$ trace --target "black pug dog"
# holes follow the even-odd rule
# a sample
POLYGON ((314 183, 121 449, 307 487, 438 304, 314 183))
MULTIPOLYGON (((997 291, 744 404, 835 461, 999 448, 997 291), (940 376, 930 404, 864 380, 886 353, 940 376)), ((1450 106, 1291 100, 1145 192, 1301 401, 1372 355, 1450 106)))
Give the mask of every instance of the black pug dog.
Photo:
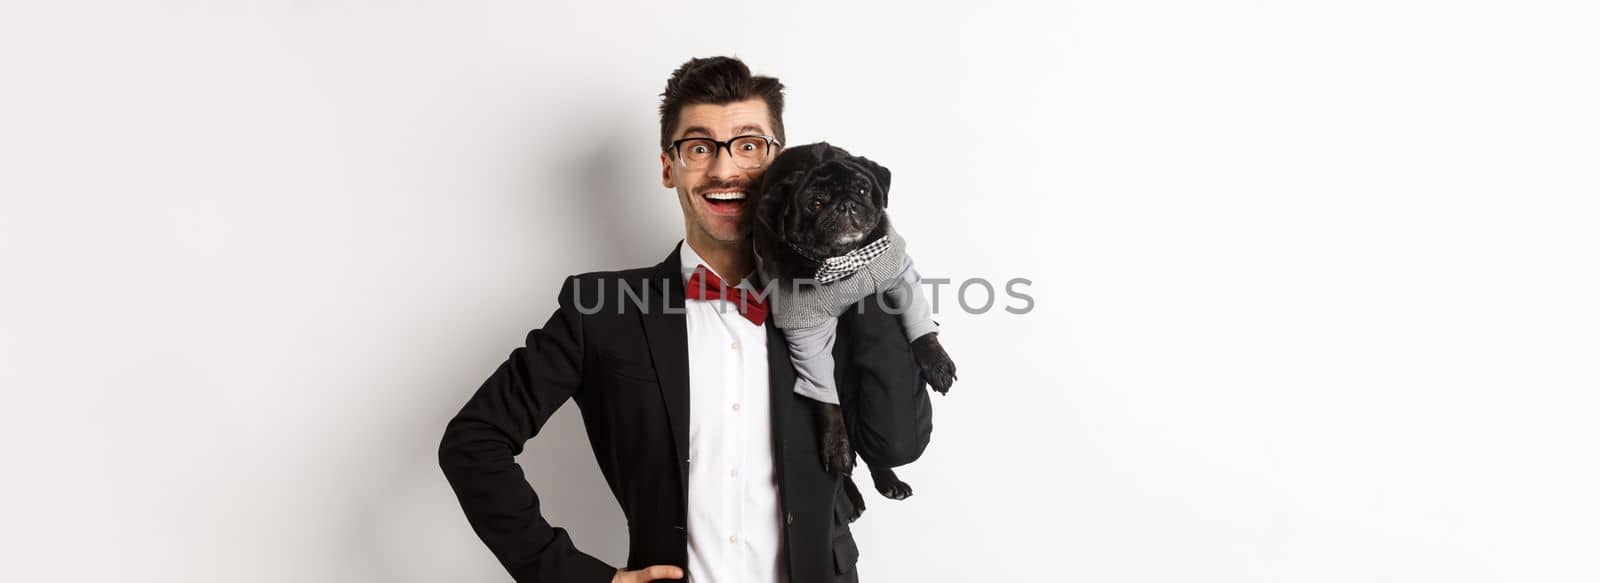
MULTIPOLYGON (((891 172, 876 163, 824 142, 787 148, 775 158, 754 187, 752 212, 746 214, 755 251, 783 286, 794 280, 812 278, 822 263, 817 259, 842 256, 890 232, 886 208, 891 172)), ((816 402, 822 429, 822 450, 826 467, 845 475, 846 490, 857 510, 848 519, 853 521, 865 506, 860 493, 849 476, 855 460, 839 405, 816 402)), ((955 378, 955 366, 939 342, 935 331, 912 340, 912 351, 924 378, 935 391, 946 394, 955 378)), ((911 496, 911 488, 890 469, 868 466, 875 487, 883 496, 898 500, 911 496)))

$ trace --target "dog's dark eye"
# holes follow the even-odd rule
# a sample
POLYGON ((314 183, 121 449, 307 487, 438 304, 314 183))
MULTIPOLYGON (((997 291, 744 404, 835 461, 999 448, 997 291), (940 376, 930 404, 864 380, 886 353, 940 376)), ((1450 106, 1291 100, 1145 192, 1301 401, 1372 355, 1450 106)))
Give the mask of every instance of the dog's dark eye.
POLYGON ((859 194, 865 195, 867 191, 865 188, 859 188, 858 191, 859 194))
POLYGON ((810 206, 813 211, 819 210, 823 208, 824 202, 820 199, 813 199, 810 206))

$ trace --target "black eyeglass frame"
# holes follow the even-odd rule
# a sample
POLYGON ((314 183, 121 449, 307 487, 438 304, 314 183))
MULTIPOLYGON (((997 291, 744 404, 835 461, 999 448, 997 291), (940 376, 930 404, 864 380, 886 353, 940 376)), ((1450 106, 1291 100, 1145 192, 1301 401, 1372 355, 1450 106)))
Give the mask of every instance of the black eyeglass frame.
POLYGON ((775 148, 781 148, 782 144, 774 136, 759 134, 747 134, 733 137, 725 141, 719 141, 708 137, 698 136, 685 137, 671 142, 663 151, 672 153, 674 160, 687 164, 682 158, 680 148, 685 141, 701 140, 713 143, 715 147, 710 162, 713 162, 723 149, 728 151, 731 158, 737 161, 737 156, 732 151, 731 146, 733 142, 748 138, 761 138, 767 143, 767 149, 763 157, 771 156, 775 148))

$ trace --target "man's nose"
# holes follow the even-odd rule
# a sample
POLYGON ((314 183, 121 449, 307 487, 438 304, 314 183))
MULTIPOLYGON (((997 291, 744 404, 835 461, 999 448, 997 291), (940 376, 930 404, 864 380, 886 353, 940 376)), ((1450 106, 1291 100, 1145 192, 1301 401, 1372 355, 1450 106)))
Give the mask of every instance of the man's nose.
POLYGON ((710 165, 707 169, 707 177, 715 179, 730 179, 741 175, 744 171, 735 165, 731 152, 724 150, 720 150, 715 153, 710 165))

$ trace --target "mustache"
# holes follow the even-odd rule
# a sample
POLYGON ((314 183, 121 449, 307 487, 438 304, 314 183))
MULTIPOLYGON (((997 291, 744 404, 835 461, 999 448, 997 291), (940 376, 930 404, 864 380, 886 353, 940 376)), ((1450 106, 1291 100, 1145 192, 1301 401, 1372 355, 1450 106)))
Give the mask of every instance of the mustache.
POLYGON ((714 180, 695 190, 697 195, 701 195, 711 191, 719 191, 738 190, 746 192, 748 194, 753 194, 748 189, 751 183, 750 181, 728 181, 714 180))

